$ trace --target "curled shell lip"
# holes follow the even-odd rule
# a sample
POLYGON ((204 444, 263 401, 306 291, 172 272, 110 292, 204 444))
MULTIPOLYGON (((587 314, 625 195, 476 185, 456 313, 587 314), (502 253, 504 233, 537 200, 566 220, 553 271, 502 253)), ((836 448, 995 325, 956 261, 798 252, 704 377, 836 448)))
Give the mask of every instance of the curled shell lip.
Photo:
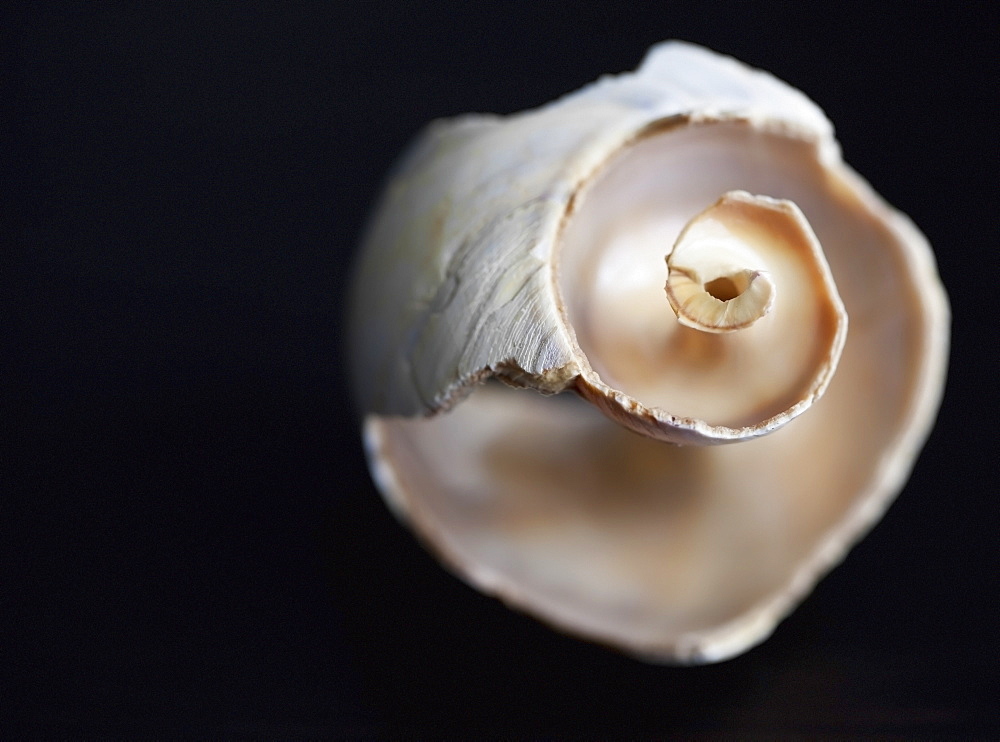
MULTIPOLYGON (((770 434, 803 413, 822 397, 836 369, 846 339, 848 318, 819 241, 800 209, 793 202, 732 190, 695 216, 682 229, 665 257, 670 272, 664 291, 681 325, 712 334, 745 330, 768 315, 774 304, 778 278, 785 280, 790 299, 740 344, 722 339, 710 341, 720 353, 735 345, 741 355, 728 363, 741 365, 730 378, 707 391, 718 398, 760 396, 741 403, 742 413, 732 417, 735 422, 709 419, 688 402, 690 378, 676 373, 685 363, 685 352, 674 352, 659 361, 631 355, 623 343, 595 338, 604 321, 587 319, 588 308, 574 308, 573 304, 588 304, 587 299, 573 301, 573 278, 556 281, 558 303, 576 349, 580 370, 574 389, 616 422, 638 433, 672 443, 705 445, 737 442, 770 434), (782 353, 781 343, 796 342, 812 347, 808 357, 799 359, 795 376, 784 375, 781 387, 764 390, 759 382, 747 393, 748 376, 773 374, 773 365, 766 356, 782 353), (740 296, 726 303, 710 295, 705 287, 710 279, 738 273, 748 276, 740 296), (649 403, 650 384, 631 386, 627 379, 633 369, 643 366, 647 375, 662 372, 663 385, 677 385, 672 397, 657 390, 649 403), (715 323, 689 315, 692 302, 708 306, 715 323), (740 301, 758 301, 751 314, 740 320, 740 301), (590 361, 593 354, 613 357, 599 365, 590 361), (718 325, 724 317, 734 317, 726 328, 718 325), (773 262, 778 271, 767 270, 767 258, 773 262)), ((677 330, 661 326, 651 331, 665 347, 676 342, 677 330)), ((571 225, 564 233, 560 250, 578 249, 579 240, 571 225)), ((601 333, 619 335, 619 327, 604 327, 601 333)), ((646 248, 629 247, 636 255, 646 248)), ((625 300, 628 311, 638 308, 625 300)), ((655 306, 650 297, 644 297, 648 306, 655 306)))
MULTIPOLYGON (((770 77, 688 44, 656 47, 636 74, 608 78, 548 106, 504 119, 476 117, 432 125, 400 165, 371 222, 352 295, 353 364, 372 475, 388 503, 454 571, 475 586, 564 630, 658 662, 717 662, 758 644, 885 511, 907 476, 940 402, 947 353, 948 307, 926 240, 842 162, 827 119, 807 98, 770 77), (665 260, 690 219, 718 200, 721 193, 739 208, 750 202, 801 235, 802 253, 768 252, 764 264, 740 263, 748 284, 718 291, 730 301, 763 274, 773 281, 772 306, 746 328, 729 333, 703 332, 677 323, 664 290, 665 260), (810 270, 794 257, 820 249, 824 248, 810 270), (826 302, 805 299, 818 288, 826 302)), ((718 255, 689 257, 678 251, 674 263, 708 293, 718 255)))

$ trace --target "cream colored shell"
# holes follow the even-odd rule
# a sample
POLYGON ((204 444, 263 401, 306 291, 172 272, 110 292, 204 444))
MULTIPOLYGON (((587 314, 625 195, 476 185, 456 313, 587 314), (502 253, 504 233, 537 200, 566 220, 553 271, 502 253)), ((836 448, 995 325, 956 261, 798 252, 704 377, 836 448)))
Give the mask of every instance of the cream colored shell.
POLYGON ((760 642, 882 513, 902 486, 936 413, 945 374, 949 312, 929 247, 920 233, 842 162, 830 123, 811 101, 775 78, 690 44, 671 42, 653 48, 637 72, 606 78, 539 109, 505 117, 479 115, 432 123, 397 166, 371 219, 350 296, 352 368, 372 474, 387 501, 454 570, 475 586, 566 630, 657 660, 691 662, 723 660, 760 642), (730 272, 748 302, 750 280, 762 275, 758 312, 733 333, 678 323, 678 297, 666 295, 667 267, 687 306, 711 318, 738 316, 735 297, 694 296, 712 273, 730 272), (689 248, 682 235, 728 239, 763 233, 741 269, 742 242, 725 254, 689 248), (696 215, 733 220, 701 231, 696 215))

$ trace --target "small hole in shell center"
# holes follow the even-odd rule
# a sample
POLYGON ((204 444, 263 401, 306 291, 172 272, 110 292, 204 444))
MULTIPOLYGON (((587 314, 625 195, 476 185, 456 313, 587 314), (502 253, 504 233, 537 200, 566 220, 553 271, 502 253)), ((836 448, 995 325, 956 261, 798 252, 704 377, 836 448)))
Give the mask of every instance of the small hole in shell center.
POLYGON ((723 276, 704 283, 704 290, 715 298, 723 302, 727 302, 741 295, 746 286, 740 288, 733 279, 727 276, 723 276))

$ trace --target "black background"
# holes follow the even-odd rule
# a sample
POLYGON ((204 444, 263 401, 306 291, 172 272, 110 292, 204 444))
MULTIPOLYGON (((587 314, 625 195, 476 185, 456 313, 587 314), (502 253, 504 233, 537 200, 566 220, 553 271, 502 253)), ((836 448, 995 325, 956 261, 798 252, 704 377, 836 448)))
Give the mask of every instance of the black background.
POLYGON ((998 652, 997 303, 997 3, 951 3, 887 10, 811 3, 485 4, 383 3, 254 6, 165 3, 157 10, 107 6, 25 10, 11 22, 3 96, 16 107, 6 138, 3 216, 3 404, 2 581, 4 729, 34 735, 481 736, 620 737, 997 735, 998 652), (469 111, 511 112, 541 104, 607 73, 632 69, 649 45, 666 37, 693 40, 771 71, 816 99, 836 125, 846 159, 929 236, 954 307, 952 362, 943 411, 908 485, 888 515, 765 644, 726 664, 688 669, 651 666, 559 634, 476 593, 445 572, 387 512, 367 476, 343 372, 342 295, 364 215, 395 155, 427 120, 469 111))

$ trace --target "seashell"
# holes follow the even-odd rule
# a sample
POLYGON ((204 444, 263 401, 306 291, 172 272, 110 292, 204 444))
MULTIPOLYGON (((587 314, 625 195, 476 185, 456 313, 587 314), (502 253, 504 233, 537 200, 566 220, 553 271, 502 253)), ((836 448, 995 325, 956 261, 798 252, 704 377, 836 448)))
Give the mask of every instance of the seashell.
POLYGON ((456 572, 475 587, 564 630, 652 660, 687 663, 721 661, 760 643, 880 517, 902 487, 936 414, 944 383, 949 327, 948 304, 926 238, 842 161, 831 125, 817 105, 776 78, 694 45, 672 41, 654 47, 636 72, 605 78, 537 110, 504 117, 477 114, 430 124, 397 166, 369 222, 350 296, 352 370, 371 473, 388 504, 456 572))

